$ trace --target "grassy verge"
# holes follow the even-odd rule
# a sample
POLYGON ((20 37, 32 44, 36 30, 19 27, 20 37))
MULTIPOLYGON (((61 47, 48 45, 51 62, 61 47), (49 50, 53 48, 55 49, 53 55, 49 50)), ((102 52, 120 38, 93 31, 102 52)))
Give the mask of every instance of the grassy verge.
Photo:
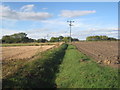
POLYGON ((110 67, 104 67, 100 66, 95 62, 91 59, 80 52, 73 46, 71 45, 69 45, 63 60, 62 64, 60 66, 60 71, 57 75, 56 79, 56 83, 58 88, 117 88, 118 86, 118 70, 114 69, 110 67), (83 59, 86 60, 81 62, 81 61, 79 60, 83 59))
POLYGON ((55 81, 56 75, 56 74, 58 71, 59 65, 62 61, 65 53, 66 47, 67 49, 67 44, 64 44, 62 45, 58 48, 56 48, 52 50, 47 51, 43 53, 41 58, 37 58, 37 59, 30 62, 26 64, 22 67, 15 73, 12 75, 8 77, 3 79, 3 88, 41 88, 56 87, 55 81))
POLYGON ((55 43, 13 43, 11 44, 2 44, 2 48, 3 47, 16 46, 34 46, 47 45, 55 45, 55 43))

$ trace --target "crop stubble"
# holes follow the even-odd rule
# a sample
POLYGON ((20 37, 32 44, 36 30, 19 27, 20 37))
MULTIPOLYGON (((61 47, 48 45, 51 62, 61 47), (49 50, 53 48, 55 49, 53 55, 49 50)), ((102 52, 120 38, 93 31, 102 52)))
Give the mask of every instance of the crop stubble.
POLYGON ((30 58, 31 57, 35 55, 36 53, 44 51, 50 48, 54 47, 54 45, 48 45, 44 46, 23 46, 9 47, 2 47, 2 60, 18 59, 30 58))
POLYGON ((32 57, 33 59, 36 54, 37 56, 37 53, 45 51, 52 48, 55 48, 56 45, 46 45, 42 46, 22 46, 8 47, 2 47, 2 77, 0 74, 0 78, 4 78, 10 75, 15 72, 26 63, 30 60, 32 60, 32 57))

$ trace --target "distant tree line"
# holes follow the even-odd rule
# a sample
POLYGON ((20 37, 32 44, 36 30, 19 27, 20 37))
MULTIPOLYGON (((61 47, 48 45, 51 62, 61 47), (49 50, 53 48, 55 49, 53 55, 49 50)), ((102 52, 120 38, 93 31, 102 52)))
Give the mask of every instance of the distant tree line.
POLYGON ((41 39, 36 40, 36 42, 40 43, 44 43, 49 41, 46 39, 41 38, 41 39))
POLYGON ((3 43, 23 43, 36 42, 40 43, 51 42, 63 42, 61 41, 65 42, 69 42, 71 38, 71 41, 79 41, 79 39, 75 38, 65 37, 61 36, 57 37, 50 37, 52 38, 48 41, 47 39, 42 39, 44 38, 39 39, 35 40, 37 39, 32 39, 26 36, 28 35, 25 33, 14 33, 16 34, 8 35, 3 36, 1 40, 0 41, 3 43))
POLYGON ((101 35, 99 36, 89 36, 85 39, 88 41, 99 41, 112 40, 118 40, 116 38, 110 37, 103 35, 104 36, 101 35))
POLYGON ((3 36, 1 40, 0 41, 0 42, 5 43, 24 43, 37 42, 44 42, 42 43, 49 41, 46 39, 37 39, 39 40, 29 38, 29 36, 28 38, 26 33, 14 33, 16 34, 8 35, 3 36))
POLYGON ((80 40, 76 38, 66 37, 60 36, 58 37, 51 37, 50 42, 63 42, 61 41, 65 42, 69 42, 70 40, 73 41, 78 41, 80 40))
MULTIPOLYGON (((36 39, 38 40, 27 37, 27 34, 25 33, 14 33, 16 34, 8 35, 3 36, 1 40, 0 41, 0 42, 5 43, 23 43, 36 42, 40 43, 51 42, 69 42, 70 40, 73 41, 79 41, 79 39, 70 37, 65 37, 61 36, 57 37, 51 37, 49 41, 46 39, 40 38, 42 39, 36 39)), ((103 35, 104 36, 100 35, 102 36, 89 36, 85 39, 88 41, 97 41, 112 40, 118 40, 116 38, 110 37, 103 35)))
POLYGON ((17 33, 10 35, 6 35, 2 37, 2 43, 23 43, 30 42, 34 42, 34 39, 28 38, 26 33, 17 33))

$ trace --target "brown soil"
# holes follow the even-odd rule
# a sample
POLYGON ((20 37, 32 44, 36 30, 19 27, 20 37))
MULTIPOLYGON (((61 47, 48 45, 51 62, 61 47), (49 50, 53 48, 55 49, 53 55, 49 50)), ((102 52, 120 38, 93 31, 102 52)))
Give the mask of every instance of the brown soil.
POLYGON ((44 46, 23 46, 9 47, 2 47, 2 60, 18 59, 21 59, 30 58, 36 54, 36 53, 41 52, 42 52, 55 46, 56 45, 48 45, 44 46))
POLYGON ((81 42, 73 43, 73 45, 75 45, 78 49, 79 51, 83 52, 83 53, 88 55, 89 56, 90 56, 95 59, 98 63, 112 66, 113 67, 118 67, 120 63, 120 57, 118 51, 119 53, 120 49, 118 48, 119 44, 118 46, 118 41, 98 41, 94 42, 81 42))
POLYGON ((56 45, 45 45, 43 46, 23 46, 7 47, 2 47, 2 77, 0 74, 0 78, 4 78, 14 73, 15 72, 26 63, 28 63, 30 61, 35 60, 33 59, 37 58, 37 53, 45 51, 49 49, 55 48, 56 45))

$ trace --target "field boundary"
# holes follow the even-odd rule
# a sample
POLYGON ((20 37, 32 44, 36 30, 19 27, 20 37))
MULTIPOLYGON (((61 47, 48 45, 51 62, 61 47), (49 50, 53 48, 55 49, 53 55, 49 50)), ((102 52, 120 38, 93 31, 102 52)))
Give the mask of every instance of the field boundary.
POLYGON ((66 51, 66 53, 63 60, 62 64, 60 66, 60 71, 57 75, 56 81, 57 85, 57 88, 118 88, 118 76, 119 78, 118 74, 118 70, 116 69, 114 69, 110 67, 103 67, 99 65, 94 61, 93 60, 93 59, 78 51, 76 47, 73 45, 69 45, 66 51))
POLYGON ((56 85, 54 81, 56 76, 56 74, 58 71, 59 66, 61 63, 63 59, 62 58, 64 57, 65 51, 67 48, 67 44, 64 44, 62 45, 58 48, 56 48, 51 50, 45 51, 47 52, 42 53, 42 57, 41 58, 37 58, 37 59, 31 62, 27 63, 22 67, 15 73, 12 75, 8 77, 3 79, 3 88, 9 87, 10 88, 38 88, 45 87, 43 88, 52 87, 56 87, 56 85))

